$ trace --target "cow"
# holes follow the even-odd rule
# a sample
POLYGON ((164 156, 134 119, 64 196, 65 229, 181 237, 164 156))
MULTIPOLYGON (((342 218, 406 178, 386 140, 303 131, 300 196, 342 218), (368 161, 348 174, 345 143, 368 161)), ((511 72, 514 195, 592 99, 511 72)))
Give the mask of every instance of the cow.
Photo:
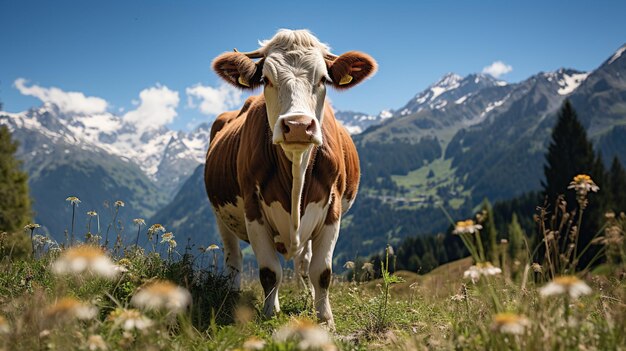
POLYGON ((265 296, 263 312, 268 317, 280 311, 278 290, 282 277, 282 268, 277 252, 287 260, 293 259, 296 272, 313 285, 312 295, 319 321, 332 329, 334 325, 328 294, 332 269, 332 256, 339 232, 341 216, 350 208, 357 194, 360 174, 359 161, 355 146, 346 130, 336 119, 326 96, 327 85, 341 90, 353 87, 375 73, 378 64, 369 55, 352 50, 337 57, 308 30, 279 30, 273 38, 259 43, 261 47, 252 52, 227 52, 213 59, 212 68, 225 81, 241 89, 263 88, 262 94, 248 98, 240 110, 221 113, 212 125, 205 167, 205 185, 223 243, 225 266, 232 279, 233 290, 239 290, 242 261, 239 239, 250 243, 258 263, 260 280, 265 296))

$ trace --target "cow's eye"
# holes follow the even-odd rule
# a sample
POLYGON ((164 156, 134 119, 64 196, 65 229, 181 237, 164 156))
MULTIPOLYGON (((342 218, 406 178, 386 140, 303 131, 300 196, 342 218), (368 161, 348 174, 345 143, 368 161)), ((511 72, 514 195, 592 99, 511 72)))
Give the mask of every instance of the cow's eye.
POLYGON ((261 79, 261 83, 268 86, 273 86, 273 84, 272 84, 270 79, 264 76, 262 76, 261 79))
POLYGON ((327 80, 326 77, 322 77, 320 80, 319 84, 320 86, 326 84, 327 80))

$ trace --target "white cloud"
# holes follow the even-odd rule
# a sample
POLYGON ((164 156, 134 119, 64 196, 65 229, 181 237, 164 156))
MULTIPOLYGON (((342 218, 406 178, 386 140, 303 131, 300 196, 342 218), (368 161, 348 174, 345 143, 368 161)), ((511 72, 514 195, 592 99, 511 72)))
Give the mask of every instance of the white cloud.
POLYGON ((216 88, 209 86, 204 86, 200 84, 197 84, 186 89, 186 93, 188 97, 187 106, 193 108, 198 108, 201 113, 208 115, 215 115, 238 106, 242 101, 242 91, 229 85, 223 84, 216 88), (199 107, 196 103, 196 99, 199 100, 199 107))
POLYGON ((512 71, 513 70, 512 66, 508 65, 501 61, 495 61, 490 65, 483 68, 482 73, 491 75, 495 78, 499 78, 499 77, 512 71))
POLYGON ((45 103, 51 103, 57 106, 61 112, 67 113, 86 114, 93 114, 102 113, 106 111, 108 104, 106 100, 98 97, 86 96, 80 92, 67 92, 55 87, 46 88, 34 84, 29 87, 25 78, 19 78, 14 81, 14 86, 24 95, 36 97, 45 103))
POLYGON ((126 122, 133 123, 140 129, 153 128, 157 128, 173 121, 177 114, 176 109, 180 101, 178 92, 170 90, 165 86, 158 85, 145 89, 140 92, 138 106, 135 110, 128 111, 123 117, 126 122))

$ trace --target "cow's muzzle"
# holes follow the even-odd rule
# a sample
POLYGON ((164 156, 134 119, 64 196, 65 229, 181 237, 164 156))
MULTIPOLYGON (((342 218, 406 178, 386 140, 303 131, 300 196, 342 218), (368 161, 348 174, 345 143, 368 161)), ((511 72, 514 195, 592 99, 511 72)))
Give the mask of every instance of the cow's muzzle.
POLYGON ((274 144, 282 143, 287 145, 292 144, 310 144, 321 145, 321 134, 319 124, 316 118, 303 114, 290 114, 280 116, 277 122, 278 130, 274 130, 274 144))

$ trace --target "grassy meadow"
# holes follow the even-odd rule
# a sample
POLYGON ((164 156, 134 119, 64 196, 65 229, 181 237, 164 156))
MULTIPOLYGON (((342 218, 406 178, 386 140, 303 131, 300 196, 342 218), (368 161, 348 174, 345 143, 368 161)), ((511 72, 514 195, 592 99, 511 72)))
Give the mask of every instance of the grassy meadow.
MULTIPOLYGON (((625 215, 608 213, 602 230, 592 243, 600 247, 595 266, 577 267, 577 253, 587 248, 571 248, 577 243, 576 222, 545 230, 542 244, 549 254, 545 263, 533 262, 531 249, 521 258, 508 257, 506 240, 499 244, 498 262, 487 262, 480 239, 480 219, 456 222, 455 231, 473 256, 444 265, 425 275, 404 271, 394 272, 394 248, 387 247, 381 272, 374 272, 372 263, 345 262, 345 272, 334 274, 330 297, 337 330, 330 330, 316 324, 312 301, 288 268, 280 292, 282 313, 269 319, 262 317, 263 294, 254 270, 246 272, 242 292, 230 292, 228 280, 217 267, 223 258, 219 242, 194 252, 176 243, 174 234, 159 224, 148 225, 137 218, 125 233, 114 224, 108 250, 102 250, 102 233, 81 233, 72 227, 67 243, 59 244, 37 233, 38 224, 28 225, 19 241, 4 234, 0 241, 3 257, 0 263, 0 350, 486 350, 626 350, 626 257, 624 247, 625 215), (123 246, 124 237, 148 236, 151 247, 123 246), (564 235, 565 251, 558 243, 558 235, 564 235)), ((581 178, 575 191, 594 190, 581 178)), ((68 201, 75 209, 79 199, 69 197, 68 201)), ((123 203, 117 202, 117 210, 122 211, 123 203)))

